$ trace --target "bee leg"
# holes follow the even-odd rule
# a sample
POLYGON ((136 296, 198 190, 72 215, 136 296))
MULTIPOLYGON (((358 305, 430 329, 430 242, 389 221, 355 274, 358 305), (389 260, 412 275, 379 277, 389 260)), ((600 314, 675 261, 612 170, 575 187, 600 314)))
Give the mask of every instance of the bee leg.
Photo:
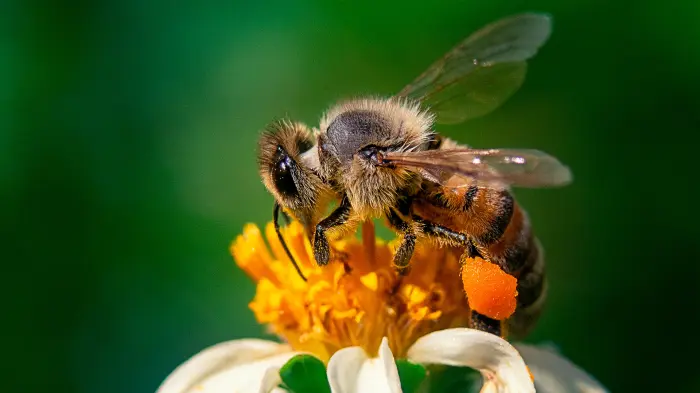
POLYGON ((403 233, 403 239, 395 254, 393 263, 400 275, 404 275, 408 274, 410 268, 409 263, 414 251, 416 239, 416 235, 413 226, 405 221, 392 208, 387 216, 387 218, 391 226, 403 233))
POLYGON ((413 220, 420 225, 424 234, 445 240, 452 245, 460 247, 465 247, 469 250, 473 245, 468 236, 464 234, 426 220, 418 216, 414 215, 413 220))
POLYGON ((322 220, 316 225, 313 244, 314 256, 318 265, 321 266, 327 265, 330 259, 330 247, 326 235, 326 231, 334 227, 342 225, 347 222, 351 211, 351 206, 347 197, 343 197, 340 205, 328 216, 322 220))
POLYGON ((470 237, 465 234, 426 220, 418 216, 414 215, 413 217, 414 221, 420 225, 423 233, 429 236, 432 236, 446 241, 450 244, 457 247, 465 247, 466 256, 470 258, 478 257, 483 258, 481 254, 470 237))
POLYGON ((505 329, 502 328, 503 321, 496 320, 488 317, 475 311, 472 311, 470 317, 470 321, 469 325, 471 328, 493 334, 498 336, 503 337, 505 333, 505 329))

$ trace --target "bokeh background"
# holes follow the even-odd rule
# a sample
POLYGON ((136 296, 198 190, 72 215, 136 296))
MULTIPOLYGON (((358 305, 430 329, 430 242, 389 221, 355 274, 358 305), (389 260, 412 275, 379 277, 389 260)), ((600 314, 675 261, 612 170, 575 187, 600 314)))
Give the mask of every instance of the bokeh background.
POLYGON ((284 1, 175 3, 103 0, 65 2, 4 2, 0 20, 0 210, 2 226, 4 390, 30 392, 153 392, 171 369, 202 348, 224 340, 264 335, 246 306, 255 289, 233 262, 227 247, 246 222, 263 223, 270 219, 272 200, 258 179, 254 155, 257 135, 269 120, 286 115, 315 125, 323 110, 338 99, 365 93, 391 95, 469 33, 491 21, 524 10, 552 13, 555 27, 550 41, 532 62, 525 86, 497 112, 463 125, 438 128, 448 135, 478 147, 535 147, 554 154, 574 169, 575 183, 564 190, 517 190, 547 251, 551 282, 549 306, 530 342, 554 341, 566 355, 616 392, 700 392, 694 316, 700 308, 700 253, 694 184, 699 124, 700 3, 694 0, 617 2, 604 0, 574 1, 284 1))

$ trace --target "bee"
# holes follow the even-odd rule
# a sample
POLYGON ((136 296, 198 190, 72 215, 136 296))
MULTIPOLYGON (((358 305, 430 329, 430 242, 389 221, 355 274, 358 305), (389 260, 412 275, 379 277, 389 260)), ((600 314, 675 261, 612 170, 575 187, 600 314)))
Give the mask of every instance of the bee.
MULTIPOLYGON (((550 35, 551 23, 547 15, 527 13, 506 18, 486 26, 464 40, 393 97, 355 99, 340 103, 326 112, 315 131, 302 124, 284 121, 274 123, 260 140, 258 159, 263 182, 276 199, 273 215, 276 229, 280 206, 302 222, 312 240, 315 259, 319 265, 328 264, 331 257, 328 236, 351 231, 366 220, 383 217, 402 238, 393 259, 399 273, 406 274, 417 240, 425 238, 458 247, 464 251, 459 261, 480 257, 501 267, 503 271, 517 278, 518 302, 516 312, 508 321, 508 330, 515 335, 524 335, 534 324, 545 297, 546 288, 543 253, 532 231, 527 214, 514 199, 509 187, 548 187, 565 185, 572 179, 569 170, 556 159, 540 151, 524 149, 474 149, 443 137, 434 131, 434 124, 457 124, 493 111, 509 98, 523 83, 529 58, 534 56, 550 35), (333 200, 339 203, 329 215, 323 216, 333 200)), ((506 327, 502 322, 472 311, 471 327, 501 335, 506 327)))

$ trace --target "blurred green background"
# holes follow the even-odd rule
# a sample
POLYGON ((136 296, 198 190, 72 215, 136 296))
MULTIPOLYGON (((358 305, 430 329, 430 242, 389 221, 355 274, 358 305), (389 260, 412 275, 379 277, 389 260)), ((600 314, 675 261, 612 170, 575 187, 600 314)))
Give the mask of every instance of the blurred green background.
POLYGON ((576 182, 563 190, 517 190, 547 251, 551 282, 549 307, 530 341, 554 341, 566 355, 616 392, 700 392, 694 316, 700 308, 700 255, 697 207, 692 189, 699 131, 700 1, 615 1, 345 1, 176 3, 104 0, 93 2, 5 2, 0 20, 0 179, 3 258, 5 390, 32 392, 152 392, 173 368, 200 349, 223 340, 264 334, 246 307, 255 289, 235 266, 226 248, 247 221, 262 224, 271 218, 272 199, 259 181, 254 157, 257 134, 272 119, 285 115, 315 125, 323 110, 340 98, 368 93, 391 95, 473 30, 502 17, 527 9, 553 14, 553 37, 533 61, 524 87, 496 113, 462 125, 438 129, 476 147, 524 147, 544 149, 572 167, 576 182))

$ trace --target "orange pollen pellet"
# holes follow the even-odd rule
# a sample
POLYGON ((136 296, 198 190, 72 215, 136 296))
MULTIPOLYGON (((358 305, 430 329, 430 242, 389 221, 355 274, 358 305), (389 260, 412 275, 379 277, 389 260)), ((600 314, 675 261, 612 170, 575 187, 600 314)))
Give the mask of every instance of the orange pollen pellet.
POLYGON ((517 279, 506 273, 497 265, 480 258, 468 258, 462 266, 462 279, 469 305, 471 309, 492 319, 503 320, 511 316, 516 309, 517 285, 517 279))

